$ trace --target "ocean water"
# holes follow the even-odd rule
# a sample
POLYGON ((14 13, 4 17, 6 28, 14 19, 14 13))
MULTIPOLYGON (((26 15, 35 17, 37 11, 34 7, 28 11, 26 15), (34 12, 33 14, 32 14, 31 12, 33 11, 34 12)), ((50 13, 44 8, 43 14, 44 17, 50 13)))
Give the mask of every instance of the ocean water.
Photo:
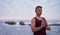
MULTIPOLYGON (((4 23, 0 23, 0 35, 33 35, 33 32, 31 30, 31 26, 29 26, 26 22, 26 25, 19 25, 18 21, 16 25, 8 25, 4 23)), ((48 30, 46 31, 47 35, 60 35, 60 26, 51 26, 51 30, 49 32, 48 30)))

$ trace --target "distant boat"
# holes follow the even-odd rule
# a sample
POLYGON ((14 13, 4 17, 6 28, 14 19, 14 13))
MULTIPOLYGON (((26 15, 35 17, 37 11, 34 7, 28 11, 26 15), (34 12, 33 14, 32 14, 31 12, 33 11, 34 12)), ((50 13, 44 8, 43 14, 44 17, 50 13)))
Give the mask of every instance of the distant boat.
POLYGON ((30 26, 31 26, 31 24, 27 24, 30 26))
POLYGON ((10 23, 10 21, 6 21, 5 24, 11 25, 15 25, 17 23, 12 21, 10 23))
POLYGON ((49 24, 52 26, 60 26, 60 24, 49 24))
POLYGON ((25 25, 23 21, 20 21, 19 25, 25 25))

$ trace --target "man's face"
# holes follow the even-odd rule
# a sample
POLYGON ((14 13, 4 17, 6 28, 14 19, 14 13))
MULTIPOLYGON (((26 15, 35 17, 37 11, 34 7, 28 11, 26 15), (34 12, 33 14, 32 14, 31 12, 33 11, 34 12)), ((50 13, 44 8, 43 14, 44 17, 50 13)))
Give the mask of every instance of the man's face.
POLYGON ((37 8, 35 12, 37 12, 35 13, 41 15, 42 13, 42 8, 37 8))

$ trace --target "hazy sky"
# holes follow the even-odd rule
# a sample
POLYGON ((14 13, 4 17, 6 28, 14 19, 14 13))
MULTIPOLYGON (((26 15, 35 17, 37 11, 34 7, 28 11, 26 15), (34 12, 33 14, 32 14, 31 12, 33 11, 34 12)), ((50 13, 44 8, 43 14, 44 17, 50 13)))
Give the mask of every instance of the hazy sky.
POLYGON ((60 0, 0 0, 0 19, 30 19, 35 16, 35 14, 34 10, 37 5, 39 5, 43 6, 43 12, 42 17, 44 17, 48 20, 56 20, 60 19, 60 0))

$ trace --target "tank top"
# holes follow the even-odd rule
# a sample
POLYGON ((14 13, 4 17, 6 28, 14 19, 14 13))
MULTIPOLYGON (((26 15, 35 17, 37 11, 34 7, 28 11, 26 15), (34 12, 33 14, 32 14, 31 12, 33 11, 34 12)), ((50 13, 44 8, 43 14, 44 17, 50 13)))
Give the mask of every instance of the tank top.
MULTIPOLYGON (((46 35, 46 27, 43 27, 43 28, 35 32, 34 31, 34 35, 46 35)), ((34 16, 35 22, 35 27, 37 27, 41 26, 41 24, 42 20, 39 20, 35 17, 34 16)))

